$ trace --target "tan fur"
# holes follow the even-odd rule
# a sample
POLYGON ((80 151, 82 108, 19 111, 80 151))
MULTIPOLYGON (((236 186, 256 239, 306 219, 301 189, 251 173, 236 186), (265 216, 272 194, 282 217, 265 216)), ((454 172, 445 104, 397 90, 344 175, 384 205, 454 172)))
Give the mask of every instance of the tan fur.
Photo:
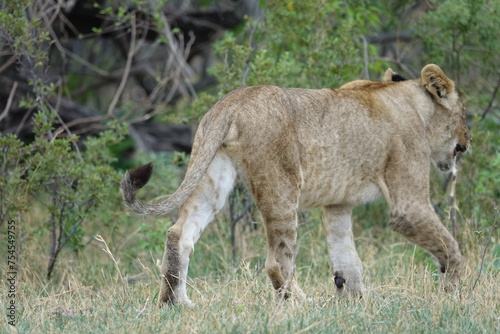
POLYGON ((464 109, 455 91, 454 84, 437 65, 423 67, 420 79, 391 83, 392 70, 384 75, 385 82, 358 80, 347 84, 338 89, 301 89, 270 86, 240 87, 219 101, 203 118, 195 137, 191 159, 186 176, 181 186, 170 198, 159 204, 142 203, 134 195, 147 179, 148 173, 140 170, 127 173, 121 185, 125 203, 141 214, 163 215, 180 205, 179 220, 169 231, 164 257, 160 303, 189 302, 182 287, 190 254, 205 223, 200 206, 211 202, 208 216, 212 217, 222 206, 235 176, 223 180, 225 173, 218 170, 225 167, 232 176, 232 165, 242 174, 264 218, 268 240, 267 271, 273 285, 278 291, 302 294, 293 279, 297 229, 297 209, 323 207, 330 257, 337 287, 342 294, 362 294, 361 264, 353 244, 350 217, 352 207, 384 195, 389 205, 392 227, 411 241, 432 253, 441 265, 445 288, 452 289, 459 277, 462 259, 457 243, 441 223, 432 208, 429 198, 429 172, 431 162, 441 170, 448 171, 453 167, 456 152, 466 150, 472 140, 465 124, 464 109), (222 190, 221 184, 229 185, 222 190))

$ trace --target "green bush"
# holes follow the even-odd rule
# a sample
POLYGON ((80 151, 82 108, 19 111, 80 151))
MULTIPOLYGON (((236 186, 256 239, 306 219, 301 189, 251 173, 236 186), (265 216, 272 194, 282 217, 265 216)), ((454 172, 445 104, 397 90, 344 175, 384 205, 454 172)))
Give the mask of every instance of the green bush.
MULTIPOLYGON (((140 197, 150 200, 172 192, 179 184, 180 169, 175 166, 176 162, 185 163, 187 159, 184 155, 140 154, 131 162, 118 161, 118 154, 134 143, 125 138, 127 124, 109 122, 107 131, 83 141, 76 136, 54 137, 54 129, 61 124, 50 102, 60 87, 42 79, 48 64, 49 34, 41 28, 41 19, 28 20, 25 10, 33 1, 15 1, 0 5, 0 36, 29 67, 33 77, 30 83, 33 92, 23 99, 20 106, 37 112, 34 125, 36 133, 33 142, 22 142, 13 135, 0 136, 0 224, 13 217, 22 224, 24 215, 36 206, 43 206, 45 212, 27 232, 49 238, 50 263, 46 272, 50 276, 57 257, 63 246, 78 252, 88 241, 84 238, 90 221, 94 230, 120 238, 125 232, 121 225, 136 224, 140 226, 139 232, 144 238, 135 249, 127 249, 131 257, 142 250, 158 253, 163 246, 165 228, 172 224, 168 219, 157 225, 145 223, 138 224, 136 216, 124 214, 118 187, 121 172, 116 169, 153 161, 155 165, 154 177, 163 183, 151 182, 140 197)), ((395 14, 381 11, 389 3, 382 1, 261 1, 263 16, 256 19, 248 18, 245 25, 225 34, 214 46, 216 60, 210 71, 218 79, 218 85, 200 93, 194 101, 181 100, 179 105, 160 115, 159 120, 195 124, 219 98, 240 85, 273 84, 282 86, 312 88, 330 87, 335 88, 348 81, 359 78, 378 78, 389 64, 372 58, 378 56, 375 47, 367 44, 365 37, 399 22, 395 14)), ((498 222, 500 146, 498 97, 494 93, 498 75, 500 45, 496 39, 496 30, 500 23, 500 6, 498 1, 438 1, 434 10, 422 14, 417 22, 405 27, 416 32, 423 49, 413 67, 419 68, 427 62, 437 63, 456 81, 469 112, 474 115, 472 127, 473 145, 470 152, 464 155, 460 163, 457 201, 461 214, 462 231, 478 231, 477 235, 498 237, 494 228, 498 222)), ((386 205, 382 201, 355 209, 355 219, 366 229, 387 221, 386 205)), ((442 189, 445 178, 435 175, 432 195, 444 218, 449 209, 447 189, 442 189)), ((102 10, 116 15, 118 22, 126 22, 128 14, 122 5, 116 8, 103 6, 102 10)), ((81 82, 75 75, 62 85, 63 90, 75 90, 81 82)), ((160 29, 163 21, 157 14, 154 18, 160 29)), ((150 6, 135 0, 146 9, 150 6)), ((111 63, 110 59, 102 59, 103 63, 111 63)))
MULTIPOLYGON (((387 63, 376 61, 369 62, 364 56, 363 36, 379 24, 377 14, 378 10, 367 1, 284 1, 275 0, 262 2, 264 16, 259 19, 247 18, 245 26, 234 32, 227 32, 224 37, 215 43, 214 49, 217 60, 209 71, 217 78, 218 84, 215 92, 201 93, 198 100, 194 101, 191 106, 181 110, 174 108, 163 120, 179 122, 197 122, 219 98, 241 85, 251 85, 270 84, 291 87, 314 88, 336 88, 348 81, 365 75, 365 65, 375 76, 379 77, 382 69, 386 69, 387 63)), ((368 55, 372 55, 377 51, 372 47, 368 47, 368 55)))
POLYGON ((112 126, 112 130, 104 131, 97 137, 87 139, 85 150, 79 150, 76 136, 50 140, 46 137, 53 130, 54 118, 39 112, 35 117, 35 140, 30 143, 24 143, 12 135, 1 137, 0 144, 3 154, 0 158, 0 185, 2 189, 1 206, 2 223, 7 219, 14 217, 22 223, 21 215, 37 202, 42 205, 48 213, 48 218, 40 222, 42 228, 49 232, 50 257, 46 275, 51 276, 58 256, 63 247, 67 246, 76 251, 81 249, 84 232, 82 227, 85 220, 94 219, 97 211, 110 209, 110 198, 115 196, 120 174, 109 165, 115 158, 109 153, 108 146, 121 140, 126 130, 121 126, 112 126))

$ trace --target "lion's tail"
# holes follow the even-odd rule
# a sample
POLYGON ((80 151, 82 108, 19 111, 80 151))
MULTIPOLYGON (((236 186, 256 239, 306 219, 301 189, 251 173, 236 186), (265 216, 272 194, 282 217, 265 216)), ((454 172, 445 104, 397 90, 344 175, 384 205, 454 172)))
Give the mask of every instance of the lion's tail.
MULTIPOLYGON (((126 205, 138 214, 155 216, 164 215, 180 206, 196 188, 209 166, 227 134, 230 126, 228 119, 222 120, 213 118, 218 118, 214 114, 209 112, 202 120, 194 140, 191 157, 184 180, 176 191, 166 199, 159 203, 147 203, 137 199, 136 195, 139 189, 146 185, 150 178, 152 173, 152 164, 150 163, 127 171, 121 182, 121 190, 123 199, 126 205)), ((224 115, 228 118, 230 115, 224 115)))

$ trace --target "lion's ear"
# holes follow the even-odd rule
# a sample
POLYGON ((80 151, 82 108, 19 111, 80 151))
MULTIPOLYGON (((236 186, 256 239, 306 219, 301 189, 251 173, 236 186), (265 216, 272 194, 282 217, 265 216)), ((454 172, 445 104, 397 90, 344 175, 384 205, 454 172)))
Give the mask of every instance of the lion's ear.
POLYGON ((395 82, 406 81, 406 78, 405 78, 392 70, 391 68, 388 68, 385 73, 383 77, 383 82, 395 82))
POLYGON ((439 66, 433 64, 429 64, 424 67, 421 72, 421 77, 422 83, 431 94, 441 99, 447 98, 455 92, 455 86, 453 81, 446 76, 439 66))
POLYGON ((392 75, 396 73, 390 68, 388 68, 385 73, 383 77, 383 81, 386 82, 392 82, 392 75))

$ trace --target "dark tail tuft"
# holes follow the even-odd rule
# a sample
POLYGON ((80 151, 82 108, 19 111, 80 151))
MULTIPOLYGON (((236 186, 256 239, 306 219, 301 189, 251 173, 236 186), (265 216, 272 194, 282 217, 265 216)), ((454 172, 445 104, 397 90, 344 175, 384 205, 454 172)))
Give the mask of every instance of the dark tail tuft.
POLYGON ((120 186, 123 198, 126 205, 130 207, 135 211, 142 209, 141 205, 135 196, 138 190, 146 185, 150 178, 151 177, 153 168, 151 163, 135 168, 131 169, 125 173, 124 177, 121 182, 120 186))
POLYGON ((132 169, 128 171, 128 178, 132 188, 137 190, 145 186, 148 182, 149 181, 153 171, 153 167, 152 163, 149 163, 132 169))

